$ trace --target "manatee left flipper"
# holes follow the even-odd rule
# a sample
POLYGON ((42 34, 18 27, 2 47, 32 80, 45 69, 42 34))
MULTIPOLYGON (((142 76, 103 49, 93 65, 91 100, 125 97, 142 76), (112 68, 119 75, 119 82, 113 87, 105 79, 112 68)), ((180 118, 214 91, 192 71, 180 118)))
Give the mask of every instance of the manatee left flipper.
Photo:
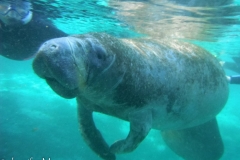
POLYGON ((80 131, 85 141, 94 152, 98 155, 105 160, 115 160, 116 158, 114 154, 110 152, 109 146, 108 145, 103 138, 100 132, 96 127, 93 120, 92 114, 93 113, 82 106, 84 105, 78 104, 78 115, 80 127, 80 131))
POLYGON ((216 119, 216 118, 213 119, 201 125, 181 130, 169 131, 162 131, 162 136, 166 144, 177 154, 186 160, 219 160, 223 153, 224 149, 224 148, 221 136, 219 131, 218 126, 216 119))
POLYGON ((138 111, 129 115, 130 127, 130 131, 126 139, 120 140, 111 145, 110 150, 114 153, 127 153, 132 151, 137 148, 137 147, 147 135, 149 132, 152 126, 152 116, 151 111, 145 110, 143 111, 138 111))

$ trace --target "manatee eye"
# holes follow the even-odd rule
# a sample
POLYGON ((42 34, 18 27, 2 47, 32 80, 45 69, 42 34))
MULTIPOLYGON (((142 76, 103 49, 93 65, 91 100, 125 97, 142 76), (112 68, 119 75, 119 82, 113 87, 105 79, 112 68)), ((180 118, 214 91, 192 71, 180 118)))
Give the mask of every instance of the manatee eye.
POLYGON ((105 66, 107 64, 106 62, 108 58, 107 55, 106 51, 101 44, 96 41, 91 40, 87 40, 88 44, 89 42, 89 47, 91 47, 88 52, 89 52, 88 57, 90 66, 94 67, 94 68, 98 69, 105 66))
POLYGON ((82 45, 78 42, 76 42, 77 46, 80 48, 82 48, 82 45))
POLYGON ((106 60, 106 55, 105 51, 102 47, 98 46, 94 46, 94 48, 96 55, 99 60, 106 60))
POLYGON ((95 53, 97 54, 97 58, 101 60, 101 59, 105 59, 105 54, 101 53, 103 52, 97 52, 99 53, 95 53))

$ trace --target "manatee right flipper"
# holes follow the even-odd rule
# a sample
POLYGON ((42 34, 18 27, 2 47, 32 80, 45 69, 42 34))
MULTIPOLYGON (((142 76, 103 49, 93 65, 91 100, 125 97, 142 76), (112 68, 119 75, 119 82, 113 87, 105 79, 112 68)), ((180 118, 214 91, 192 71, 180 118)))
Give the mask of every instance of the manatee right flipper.
POLYGON ((102 158, 106 160, 115 160, 116 158, 114 154, 110 152, 109 146, 108 145, 103 138, 100 132, 96 127, 93 120, 92 113, 91 111, 87 110, 84 106, 79 103, 78 106, 78 116, 80 127, 80 131, 85 141, 94 152, 102 158))
POLYGON ((216 119, 214 118, 213 120, 209 121, 208 122, 198 126, 186 129, 181 130, 169 131, 164 131, 162 132, 162 136, 166 144, 177 154, 187 160, 219 160, 223 153, 224 149, 224 148, 221 136, 219 132, 218 125, 216 119))
POLYGON ((152 112, 153 111, 144 109, 142 110, 138 110, 129 114, 130 130, 128 136, 124 139, 117 141, 111 145, 110 150, 114 153, 118 153, 118 154, 122 153, 126 153, 131 152, 137 148, 137 147, 143 140, 147 135, 152 127, 152 112))

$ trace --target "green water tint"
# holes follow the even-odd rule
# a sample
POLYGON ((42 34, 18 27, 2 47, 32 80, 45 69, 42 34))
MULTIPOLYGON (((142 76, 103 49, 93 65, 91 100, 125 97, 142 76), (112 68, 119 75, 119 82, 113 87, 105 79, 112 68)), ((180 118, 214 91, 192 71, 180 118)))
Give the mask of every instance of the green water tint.
MULTIPOLYGON (((1 131, 0 143, 3 144, 0 150, 0 155, 4 155, 4 159, 10 159, 12 156, 19 159, 29 159, 31 155, 36 159, 51 157, 51 159, 65 160, 66 158, 86 160, 90 159, 97 160, 98 158, 88 147, 82 139, 79 133, 78 128, 76 109, 76 104, 75 100, 67 100, 58 96, 51 90, 49 86, 40 79, 30 70, 31 64, 28 65, 20 65, 17 70, 23 73, 14 73, 16 69, 7 66, 2 72, 6 70, 13 73, 9 74, 5 73, 1 74, 0 93, 0 117, 1 131), (8 86, 2 83, 7 80, 8 86), (4 81, 1 80, 5 77, 4 81)), ((240 113, 239 109, 240 99, 240 85, 231 85, 229 98, 228 102, 223 110, 217 117, 221 133, 225 147, 225 151, 222 160, 236 159, 240 158, 239 152, 240 148, 239 144, 240 138, 240 129, 239 125, 240 121, 240 113)), ((172 159, 181 160, 164 144, 159 132, 153 129, 140 146, 132 153, 118 156, 118 160, 139 159, 146 160, 150 158, 151 160, 168 159, 172 159)), ((123 138, 127 135, 129 127, 128 123, 118 119, 96 113, 94 116, 97 127, 101 130, 108 143, 112 143, 117 139, 123 138)), ((0 64, 12 64, 15 62, 1 57, 0 64)))
MULTIPOLYGON (((32 157, 36 159, 48 158, 61 160, 70 159, 92 160, 99 159, 88 147, 83 141, 78 130, 76 107, 75 100, 66 100, 58 96, 40 79, 32 72, 31 61, 19 62, 13 61, 0 57, 0 124, 0 158, 9 159, 28 159, 32 157)), ((183 12, 190 8, 185 6, 181 7, 172 3, 171 7, 166 7, 164 3, 156 5, 150 1, 146 2, 149 8, 160 9, 152 14, 154 19, 148 19, 143 16, 138 17, 142 12, 136 12, 135 17, 119 16, 124 11, 117 9, 120 5, 114 5, 108 1, 59 1, 37 0, 32 2, 40 7, 34 9, 35 12, 42 13, 49 17, 59 28, 70 34, 86 33, 91 32, 106 32, 119 37, 136 37, 146 35, 160 36, 165 36, 166 31, 173 29, 179 30, 182 32, 175 32, 171 38, 177 38, 190 41, 205 48, 215 55, 226 61, 231 61, 231 55, 239 56, 240 52, 239 43, 239 31, 240 25, 239 8, 240 2, 239 0, 232 4, 224 6, 212 8, 192 8, 191 12, 185 12, 190 15, 184 15, 183 12), (199 37, 194 37, 194 28, 188 29, 188 25, 204 25, 207 27, 201 33, 199 37), (210 15, 215 12, 219 12, 219 16, 215 17, 210 15), (176 33, 183 33, 187 32, 186 36, 180 36, 176 33), (180 21, 173 22, 179 18, 183 19, 180 21), (155 20, 163 20, 158 22, 155 20), (170 28, 169 24, 173 24, 170 28), (159 33, 156 35, 151 33, 159 33)), ((223 110, 217 117, 219 124, 225 147, 225 151, 222 160, 231 160, 240 159, 239 149, 240 133, 240 113, 239 109, 240 85, 231 85, 229 98, 228 102, 223 110)), ((132 153, 118 156, 118 160, 124 160, 135 159, 139 160, 180 159, 164 144, 158 131, 152 130, 144 141, 137 150, 132 153)), ((99 114, 95 114, 95 121, 109 144, 126 136, 128 131, 128 123, 114 118, 99 114)), ((237 74, 230 70, 226 70, 227 74, 237 74)), ((132 11, 127 11, 126 9, 124 13, 133 13, 138 10, 132 11)), ((135 5, 138 2, 130 2, 135 5)), ((155 11, 150 9, 151 12, 155 11)))

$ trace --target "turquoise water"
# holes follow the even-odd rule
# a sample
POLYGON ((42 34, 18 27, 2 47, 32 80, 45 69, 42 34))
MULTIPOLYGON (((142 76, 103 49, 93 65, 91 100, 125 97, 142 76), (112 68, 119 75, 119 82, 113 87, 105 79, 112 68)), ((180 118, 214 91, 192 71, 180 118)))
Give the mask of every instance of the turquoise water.
MULTIPOLYGON (((232 62, 231 56, 240 56, 240 49, 239 45, 240 37, 240 1, 235 1, 225 6, 217 7, 190 7, 183 5, 176 5, 176 3, 149 1, 142 2, 140 1, 133 2, 125 1, 93 1, 43 1, 34 1, 38 6, 46 6, 44 12, 40 10, 36 10, 36 12, 47 14, 56 26, 68 33, 73 34, 93 32, 106 32, 119 37, 155 36, 160 38, 168 36, 175 38, 187 40, 202 46, 218 57, 221 61, 232 62)), ((39 159, 64 160, 68 159, 91 160, 99 159, 89 148, 83 140, 79 132, 78 127, 75 100, 67 100, 56 95, 45 82, 34 74, 31 66, 32 60, 24 61, 15 61, 0 57, 0 158, 6 160, 10 159, 23 160, 32 158, 37 160, 39 159)), ((240 109, 240 85, 230 85, 230 92, 229 99, 225 107, 217 117, 221 133, 225 147, 225 151, 222 160, 236 160, 240 159, 240 109)), ((168 160, 176 160, 181 159, 170 150, 164 143, 160 135, 159 131, 153 130, 133 153, 116 156, 118 160, 157 160, 161 159, 168 160)), ((129 123, 111 117, 99 114, 94 114, 95 121, 98 127, 109 144, 119 139, 127 136, 129 123)), ((240 73, 229 69, 226 66, 225 70, 228 75, 240 73)))

